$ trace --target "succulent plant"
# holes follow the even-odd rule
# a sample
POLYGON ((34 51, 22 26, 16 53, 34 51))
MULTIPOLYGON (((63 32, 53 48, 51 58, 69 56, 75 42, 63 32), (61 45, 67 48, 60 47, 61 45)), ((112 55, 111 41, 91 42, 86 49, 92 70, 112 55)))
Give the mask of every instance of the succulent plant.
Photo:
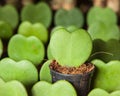
POLYGON ((64 80, 59 80, 59 81, 53 84, 49 83, 45 81, 40 81, 33 86, 32 91, 32 96, 47 96, 49 93, 49 96, 77 96, 76 92, 73 86, 68 82, 64 80))
MULTIPOLYGON (((60 26, 56 26, 56 28, 55 26, 51 32, 50 37, 55 33, 53 32, 58 32, 56 31, 62 28, 68 30, 70 32, 74 32, 74 31, 79 29, 75 26, 69 26, 65 28, 66 27, 60 26)), ((53 57, 48 43, 47 50, 47 58, 50 59, 54 59, 54 57, 53 57)))
POLYGON ((111 24, 111 25, 103 23, 104 22, 95 22, 89 26, 88 31, 92 38, 92 40, 99 39, 105 41, 107 41, 111 39, 120 40, 120 31, 117 25, 115 24, 111 24))
POLYGON ((61 66, 76 67, 77 67, 86 62, 90 55, 92 50, 92 41, 90 36, 85 30, 81 29, 73 30, 75 31, 71 32, 65 29, 66 28, 62 28, 58 30, 57 29, 51 37, 50 42, 50 47, 51 53, 52 55, 55 59, 61 66))
POLYGON ((13 59, 7 58, 3 58, 0 62, 0 76, 3 80, 7 81, 16 80, 20 81, 21 83, 28 87, 29 86, 30 86, 37 82, 38 78, 38 73, 36 68, 30 61, 26 60, 22 60, 18 62, 14 61, 13 59))
POLYGON ((26 91, 24 87, 19 81, 15 80, 10 81, 8 82, 4 82, 0 77, 0 96, 28 96, 26 91))
POLYGON ((22 22, 19 27, 18 29, 18 33, 23 35, 27 37, 31 36, 35 36, 39 38, 43 43, 47 43, 48 39, 48 32, 46 28, 43 24, 39 23, 31 24, 30 22, 26 21, 24 22, 22 22))
POLYGON ((67 27, 72 25, 78 27, 78 28, 83 26, 84 22, 83 14, 82 13, 79 9, 75 8, 72 8, 72 9, 68 11, 68 10, 61 9, 56 12, 54 21, 55 23, 55 25, 60 26, 62 26, 67 27))
POLYGON ((96 66, 96 75, 95 73, 94 77, 92 81, 93 85, 93 88, 100 88, 105 90, 109 92, 117 90, 120 90, 120 87, 117 86, 120 86, 120 77, 119 75, 120 71, 119 69, 120 65, 120 61, 118 60, 112 60, 107 63, 106 63, 101 60, 96 59, 91 62, 96 66))
POLYGON ((104 61, 104 62, 108 62, 112 60, 120 60, 120 41, 119 43, 120 37, 120 31, 117 25, 115 24, 111 24, 111 25, 103 23, 104 22, 96 22, 92 24, 91 24, 88 29, 88 31, 92 38, 93 42, 93 50, 92 54, 93 54, 95 55, 91 57, 93 58, 91 59, 98 58, 104 61))
POLYGON ((95 22, 99 22, 100 21, 107 24, 117 24, 117 16, 113 10, 109 8, 107 8, 95 7, 97 6, 93 7, 89 10, 87 17, 87 23, 89 26, 95 22))
POLYGON ((92 90, 91 91, 88 95, 89 96, 120 96, 120 91, 118 90, 117 90, 113 92, 109 93, 105 90, 98 88, 96 88, 92 90))
POLYGON ((0 21, 0 38, 4 39, 8 39, 13 35, 13 31, 11 26, 6 22, 2 21, 0 21))
POLYGON ((37 66, 41 63, 44 58, 45 52, 44 46, 41 40, 40 40, 36 37, 34 36, 26 37, 20 34, 17 34, 13 36, 10 40, 8 46, 8 53, 9 57, 15 60, 15 61, 19 61, 25 59, 29 60, 30 61, 36 66, 37 66))
POLYGON ((0 6, 0 21, 2 21, 6 22, 10 24, 12 28, 16 28, 16 27, 18 24, 19 18, 17 10, 11 5, 4 5, 6 6, 1 7, 3 6, 0 6))
POLYGON ((21 20, 24 21, 28 21, 32 23, 38 23, 38 22, 43 24, 44 26, 49 27, 51 23, 52 15, 51 9, 49 7, 46 3, 42 2, 38 3, 37 5, 31 4, 27 5, 24 7, 23 8, 21 14, 21 20))
POLYGON ((52 77, 50 73, 50 68, 49 67, 50 63, 54 60, 49 60, 45 62, 42 66, 40 70, 39 75, 40 81, 46 81, 50 83, 52 83, 52 77))

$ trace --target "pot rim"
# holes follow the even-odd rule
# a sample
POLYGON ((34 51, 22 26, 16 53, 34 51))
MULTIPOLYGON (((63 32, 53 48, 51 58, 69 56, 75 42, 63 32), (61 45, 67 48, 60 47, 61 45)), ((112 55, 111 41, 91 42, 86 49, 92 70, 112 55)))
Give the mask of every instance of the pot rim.
POLYGON ((50 68, 50 65, 49 67, 51 72, 55 73, 59 75, 70 76, 81 76, 88 75, 94 73, 95 69, 95 66, 92 64, 94 67, 91 71, 85 73, 77 74, 66 74, 58 72, 50 68))

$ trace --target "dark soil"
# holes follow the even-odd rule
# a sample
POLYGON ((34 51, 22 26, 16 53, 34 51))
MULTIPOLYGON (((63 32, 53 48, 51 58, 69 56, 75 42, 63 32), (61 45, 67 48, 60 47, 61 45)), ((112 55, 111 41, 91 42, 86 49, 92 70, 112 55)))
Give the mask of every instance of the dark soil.
POLYGON ((94 65, 90 63, 82 64, 81 66, 77 67, 68 67, 59 65, 58 62, 57 63, 54 59, 52 63, 51 61, 50 68, 53 69, 55 71, 65 74, 82 74, 87 73, 93 70, 94 69, 94 65))

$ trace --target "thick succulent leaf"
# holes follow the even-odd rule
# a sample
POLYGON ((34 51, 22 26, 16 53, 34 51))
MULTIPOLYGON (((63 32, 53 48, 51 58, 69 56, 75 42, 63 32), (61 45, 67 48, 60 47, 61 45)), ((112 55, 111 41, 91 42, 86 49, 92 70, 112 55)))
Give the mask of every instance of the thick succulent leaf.
POLYGON ((43 41, 41 41, 36 37, 34 36, 26 37, 22 35, 18 34, 16 35, 14 35, 10 40, 8 46, 8 53, 9 57, 17 61, 21 60, 26 59, 30 61, 37 66, 41 63, 44 58, 45 52, 44 46, 42 42, 43 41))
POLYGON ((111 60, 110 62, 106 63, 100 60, 93 60, 92 62, 96 67, 96 74, 94 74, 94 77, 92 81, 94 88, 100 88, 105 90, 109 92, 111 92, 116 90, 120 90, 120 87, 117 86, 120 86, 120 75, 119 77, 120 72, 119 67, 120 69, 120 61, 118 60, 111 60))
POLYGON ((50 45, 50 49, 53 56, 58 62, 60 64, 63 66, 73 66, 77 67, 86 62, 89 57, 91 53, 92 47, 92 41, 89 35, 86 31, 81 29, 79 30, 73 31, 75 32, 70 32, 65 29, 59 29, 61 30, 57 30, 57 32, 53 32, 55 33, 51 36, 50 45))
POLYGON ((91 36, 93 40, 98 39, 105 41, 107 41, 111 39, 113 39, 120 40, 120 32, 118 26, 116 24, 106 25, 105 23, 101 22, 97 22, 93 24, 91 24, 91 25, 88 30, 88 31, 91 36))
POLYGON ((19 82, 15 80, 8 82, 4 82, 1 78, 0 81, 3 81, 1 82, 0 83, 0 96, 28 96, 26 91, 23 85, 19 82))
POLYGON ((24 84, 24 85, 28 86, 32 85, 37 82, 38 78, 38 73, 36 68, 35 67, 30 61, 24 60, 17 62, 9 58, 5 58, 1 60, 0 63, 0 77, 4 80, 6 81, 17 80, 24 84))
POLYGON ((53 60, 49 60, 45 62, 41 68, 39 75, 41 81, 46 81, 52 83, 52 78, 50 73, 50 69, 49 66, 52 61, 53 60))
POLYGON ((49 7, 46 3, 42 2, 40 3, 36 4, 38 5, 30 4, 28 5, 23 8, 21 14, 21 20, 24 21, 30 21, 32 23, 37 23, 38 22, 43 24, 44 26, 49 27, 51 23, 52 15, 51 9, 49 7))
POLYGON ((0 21, 4 21, 10 24, 12 28, 15 28, 17 26, 19 19, 18 13, 16 9, 11 5, 7 5, 3 7, 0 7, 0 21))
POLYGON ((64 80, 61 80, 53 84, 47 83, 49 82, 41 81, 39 82, 34 85, 32 89, 32 96, 47 96, 49 93, 49 96, 77 96, 76 92, 72 85, 68 82, 64 80))
POLYGON ((55 17, 55 21, 54 19, 55 25, 60 26, 62 26, 67 27, 72 25, 78 27, 78 28, 83 26, 84 22, 83 14, 82 13, 79 9, 75 8, 72 9, 68 11, 68 10, 61 9, 56 12, 55 17))
POLYGON ((112 95, 108 95, 110 94, 104 90, 99 88, 94 88, 96 89, 91 90, 89 94, 87 95, 90 96, 110 96, 112 95))
POLYGON ((0 38, 4 39, 8 39, 13 35, 13 31, 11 26, 6 22, 2 21, 0 21, 0 38))
POLYGON ((109 8, 93 7, 89 10, 87 17, 87 22, 89 26, 95 22, 99 22, 99 21, 103 22, 107 24, 117 24, 117 17, 113 10, 109 8), (98 16, 98 14, 99 14, 99 15, 98 16))
POLYGON ((99 88, 96 88, 92 90, 88 95, 89 96, 120 96, 120 91, 118 91, 120 90, 116 91, 109 93, 108 92, 104 90, 99 88))
POLYGON ((31 36, 35 36, 39 38, 43 43, 46 43, 48 39, 48 32, 46 28, 43 24, 39 23, 31 24, 30 22, 26 21, 22 23, 21 23, 18 30, 18 33, 28 37, 31 36))

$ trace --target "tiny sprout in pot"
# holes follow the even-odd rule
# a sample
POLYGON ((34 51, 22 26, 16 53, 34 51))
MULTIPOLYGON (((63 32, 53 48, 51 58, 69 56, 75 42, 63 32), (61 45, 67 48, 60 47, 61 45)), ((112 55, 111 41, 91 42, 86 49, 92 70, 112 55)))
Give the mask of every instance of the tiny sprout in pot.
POLYGON ((78 96, 87 96, 88 92, 89 92, 91 79, 92 75, 93 75, 94 69, 95 68, 93 64, 87 63, 85 65, 85 63, 88 59, 91 53, 92 49, 92 41, 90 36, 85 30, 81 29, 73 30, 75 31, 71 32, 64 28, 59 28, 51 37, 50 41, 50 45, 49 45, 51 52, 52 56, 56 59, 50 64, 50 68, 52 76, 52 81, 55 82, 62 79, 66 80, 72 83, 76 90, 78 94, 78 96))

